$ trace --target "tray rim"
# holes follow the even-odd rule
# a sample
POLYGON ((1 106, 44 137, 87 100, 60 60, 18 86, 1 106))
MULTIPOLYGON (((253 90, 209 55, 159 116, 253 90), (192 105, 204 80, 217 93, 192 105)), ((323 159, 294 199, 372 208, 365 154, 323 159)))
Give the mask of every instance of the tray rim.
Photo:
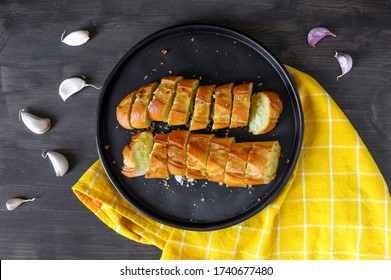
POLYGON ((100 93, 97 105, 96 114, 97 118, 96 135, 96 143, 98 154, 104 170, 111 183, 126 201, 138 211, 155 221, 171 227, 187 230, 200 231, 206 231, 222 229, 238 224, 250 218, 259 213, 271 203, 281 192, 286 186, 296 167, 297 163, 303 143, 304 133, 304 116, 300 99, 295 86, 286 69, 276 56, 261 43, 246 34, 231 28, 213 24, 194 23, 190 24, 181 24, 168 27, 157 31, 144 38, 126 52, 113 68, 107 77, 100 93), (100 135, 102 133, 100 128, 101 108, 105 93, 113 78, 124 62, 133 54, 141 50, 146 45, 165 36, 174 34, 175 31, 179 33, 194 31, 200 31, 226 35, 238 39, 242 39, 256 49, 260 49, 266 53, 269 57, 268 61, 271 65, 279 74, 284 76, 283 81, 291 94, 292 102, 297 111, 293 110, 297 125, 293 148, 294 158, 290 158, 290 163, 286 171, 288 175, 283 178, 279 187, 272 190, 264 201, 256 207, 253 207, 247 211, 236 216, 217 222, 202 222, 180 221, 155 212, 147 208, 116 185, 115 178, 117 176, 112 175, 107 162, 103 160, 104 156, 104 150, 100 135), (270 63, 269 58, 278 65, 278 69, 274 64, 270 63))

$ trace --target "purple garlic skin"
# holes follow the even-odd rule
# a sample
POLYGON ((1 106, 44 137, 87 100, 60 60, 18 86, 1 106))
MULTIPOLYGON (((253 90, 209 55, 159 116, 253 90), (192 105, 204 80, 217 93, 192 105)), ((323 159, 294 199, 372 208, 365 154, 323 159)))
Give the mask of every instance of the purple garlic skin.
POLYGON ((341 75, 337 76, 337 80, 346 74, 352 69, 353 63, 352 57, 348 54, 339 52, 336 52, 335 57, 338 61, 341 69, 341 75))
POLYGON ((310 32, 309 31, 307 39, 308 40, 308 44, 313 47, 315 47, 316 44, 325 37, 327 36, 331 36, 336 37, 336 35, 331 32, 327 29, 323 27, 318 27, 311 29, 310 32))

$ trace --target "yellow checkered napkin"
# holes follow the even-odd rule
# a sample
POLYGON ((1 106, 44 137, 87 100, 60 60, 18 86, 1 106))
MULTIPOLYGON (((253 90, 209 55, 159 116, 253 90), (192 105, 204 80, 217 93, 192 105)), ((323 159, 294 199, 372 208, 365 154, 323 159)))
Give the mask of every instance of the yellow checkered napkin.
POLYGON ((295 172, 281 194, 267 208, 243 223, 221 230, 206 232, 196 232, 172 228, 153 221, 135 210, 118 194, 107 178, 99 160, 86 172, 73 188, 77 197, 106 224, 119 233, 133 240, 147 244, 153 244, 163 250, 162 259, 391 259, 391 233, 390 228, 391 204, 387 186, 374 161, 358 135, 344 114, 320 85, 312 77, 287 66, 289 72, 297 87, 303 105, 305 125, 304 143, 295 172))

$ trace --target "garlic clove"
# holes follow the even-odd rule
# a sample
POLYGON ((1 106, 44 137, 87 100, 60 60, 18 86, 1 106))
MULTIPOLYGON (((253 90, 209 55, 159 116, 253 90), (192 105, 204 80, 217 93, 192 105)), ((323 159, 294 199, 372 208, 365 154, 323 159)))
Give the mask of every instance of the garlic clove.
POLYGON ((6 203, 6 208, 10 211, 14 210, 15 209, 21 205, 22 203, 34 201, 36 199, 34 198, 29 199, 15 198, 10 198, 6 203))
POLYGON ((307 36, 308 44, 313 47, 315 47, 316 44, 325 37, 327 36, 331 36, 336 37, 336 35, 331 32, 327 29, 323 27, 317 27, 312 29, 311 29, 307 36))
POLYGON ((87 42, 90 38, 90 34, 88 31, 82 30, 75 31, 69 34, 64 38, 64 36, 66 32, 66 30, 65 30, 62 35, 61 38, 61 42, 62 42, 70 46, 78 46, 82 45, 87 42))
POLYGON ((336 52, 335 57, 338 61, 342 72, 341 75, 337 76, 337 82, 338 80, 338 79, 346 74, 352 69, 353 63, 352 57, 349 54, 336 52))
POLYGON ((50 119, 46 118, 41 118, 34 115, 30 113, 24 111, 22 108, 19 112, 19 120, 21 120, 25 124, 28 129, 37 134, 42 134, 46 132, 50 129, 51 125, 51 123, 50 119))
POLYGON ((63 100, 64 102, 71 96, 84 88, 89 86, 94 88, 96 89, 100 89, 100 87, 97 87, 91 84, 87 84, 84 79, 77 77, 73 77, 71 78, 66 79, 60 84, 59 89, 59 94, 63 100))
POLYGON ((49 157, 50 160, 55 171, 55 173, 57 177, 61 177, 64 175, 65 175, 69 168, 69 163, 66 157, 60 153, 53 151, 45 151, 42 153, 42 157, 45 158, 49 157))

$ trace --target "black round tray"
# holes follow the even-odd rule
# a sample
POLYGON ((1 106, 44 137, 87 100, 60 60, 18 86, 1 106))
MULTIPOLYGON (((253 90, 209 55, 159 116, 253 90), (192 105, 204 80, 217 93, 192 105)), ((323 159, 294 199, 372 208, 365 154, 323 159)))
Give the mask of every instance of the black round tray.
MULTIPOLYGON (((268 205, 284 187, 292 173, 301 149, 303 134, 303 119, 300 101, 293 84, 281 63, 258 42, 239 32, 223 27, 208 25, 181 25, 160 31, 144 39, 130 50, 117 64, 108 77, 101 92, 97 112, 97 144, 98 152, 104 168, 110 180, 123 197, 138 210, 149 217, 164 224, 179 228, 195 230, 212 230, 227 227, 243 221, 256 214, 268 205), (210 84, 221 85, 232 81, 236 84, 246 82, 254 82, 254 92, 264 90, 274 91, 280 94, 284 108, 276 128, 267 134, 255 136, 248 132, 248 127, 236 129, 224 129, 211 132, 210 128, 198 133, 213 133, 220 137, 234 136, 237 142, 278 140, 283 148, 276 177, 270 184, 241 188, 228 187, 204 180, 198 180, 191 184, 179 184, 173 176, 166 183, 163 179, 127 178, 121 174, 123 147, 130 142, 134 131, 125 130, 117 124, 115 113, 117 105, 127 94, 145 84, 157 81, 167 75, 181 75, 187 78, 199 78, 201 85, 210 84)), ((154 124, 156 132, 168 132, 173 128, 161 123, 154 124)))

